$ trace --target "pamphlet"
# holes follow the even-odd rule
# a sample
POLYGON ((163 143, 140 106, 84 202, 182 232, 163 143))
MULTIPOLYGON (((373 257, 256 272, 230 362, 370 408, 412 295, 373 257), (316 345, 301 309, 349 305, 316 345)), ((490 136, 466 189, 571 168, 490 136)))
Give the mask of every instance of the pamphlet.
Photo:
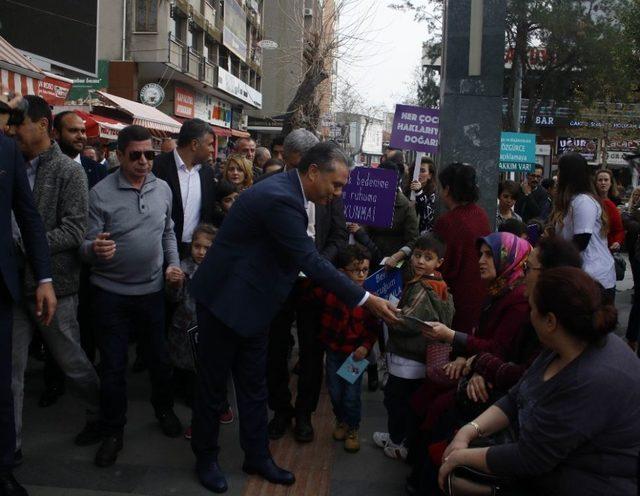
POLYGON ((353 354, 352 352, 338 370, 337 373, 339 376, 343 378, 351 384, 354 384, 355 382, 362 374, 367 367, 369 363, 367 359, 363 359, 359 361, 355 361, 353 358, 353 354))

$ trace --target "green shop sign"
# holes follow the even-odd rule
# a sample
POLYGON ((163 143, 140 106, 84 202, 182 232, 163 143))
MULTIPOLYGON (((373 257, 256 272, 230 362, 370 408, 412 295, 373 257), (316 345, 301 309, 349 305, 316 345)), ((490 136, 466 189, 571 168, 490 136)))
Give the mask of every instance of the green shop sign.
POLYGON ((73 85, 67 97, 67 100, 85 100, 90 96, 90 92, 106 89, 109 83, 109 60, 99 60, 98 65, 98 72, 97 77, 86 77, 73 79, 73 85))

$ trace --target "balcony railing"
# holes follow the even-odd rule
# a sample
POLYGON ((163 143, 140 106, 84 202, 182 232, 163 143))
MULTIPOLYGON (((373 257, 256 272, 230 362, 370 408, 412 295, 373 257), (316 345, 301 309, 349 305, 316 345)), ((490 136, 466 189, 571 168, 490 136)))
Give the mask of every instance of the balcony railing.
POLYGON ((182 42, 178 40, 174 37, 170 35, 169 38, 169 49, 168 60, 169 64, 176 67, 181 71, 185 72, 188 63, 187 54, 187 48, 182 42))
POLYGON ((190 47, 188 50, 188 62, 186 70, 187 73, 197 79, 199 79, 200 73, 200 68, 201 60, 203 57, 190 47))
POLYGON ((204 58, 203 57, 200 67, 200 73, 199 77, 200 81, 212 87, 216 85, 215 72, 215 66, 211 62, 204 58))

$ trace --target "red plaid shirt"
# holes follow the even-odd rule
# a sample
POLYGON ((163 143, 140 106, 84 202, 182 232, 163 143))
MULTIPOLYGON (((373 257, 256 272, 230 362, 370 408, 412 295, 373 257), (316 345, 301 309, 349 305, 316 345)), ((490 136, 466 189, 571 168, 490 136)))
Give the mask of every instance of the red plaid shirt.
POLYGON ((381 322, 363 307, 351 308, 340 300, 334 294, 319 287, 314 287, 313 294, 315 301, 321 304, 321 329, 320 340, 333 351, 349 354, 362 345, 370 351, 377 339, 381 328, 381 322))

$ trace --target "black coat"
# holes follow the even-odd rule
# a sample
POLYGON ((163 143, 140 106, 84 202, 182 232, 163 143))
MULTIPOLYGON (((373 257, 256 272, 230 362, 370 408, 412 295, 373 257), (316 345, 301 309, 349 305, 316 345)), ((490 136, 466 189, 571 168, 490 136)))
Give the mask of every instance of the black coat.
MULTIPOLYGON (((152 172, 159 178, 167 182, 171 189, 173 198, 172 203, 172 218, 175 224, 174 229, 178 243, 181 241, 184 222, 184 214, 178 174, 174 154, 173 152, 168 152, 158 156, 154 159, 152 172)), ((201 166, 199 173, 201 186, 201 197, 200 222, 212 223, 213 218, 213 214, 215 206, 215 184, 214 171, 206 164, 201 166)))

